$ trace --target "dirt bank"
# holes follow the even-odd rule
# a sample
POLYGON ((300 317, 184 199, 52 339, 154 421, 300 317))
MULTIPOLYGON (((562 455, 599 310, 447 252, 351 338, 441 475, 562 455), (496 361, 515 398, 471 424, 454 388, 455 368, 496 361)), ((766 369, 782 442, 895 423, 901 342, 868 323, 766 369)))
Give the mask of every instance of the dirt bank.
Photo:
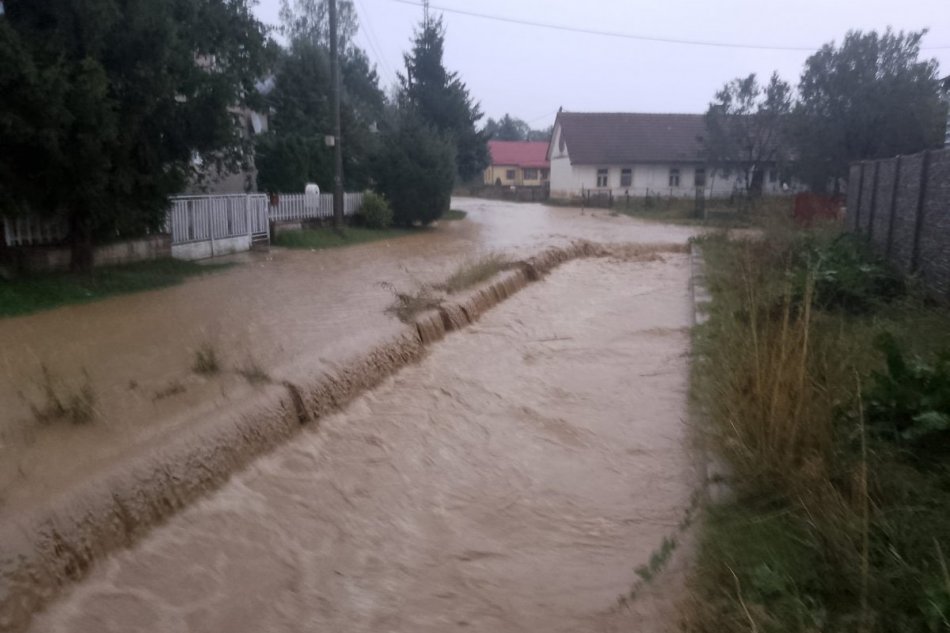
MULTIPOLYGON (((418 631, 441 631, 462 626, 475 631, 537 631, 617 630, 636 624, 638 630, 662 630, 675 623, 675 587, 650 585, 628 609, 619 608, 617 599, 635 583, 634 567, 645 563, 681 521, 690 504, 696 474, 685 446, 689 308, 687 256, 678 253, 648 257, 621 257, 573 260, 437 345, 422 359, 356 399, 343 411, 329 415, 234 478, 214 494, 185 510, 132 548, 112 557, 33 623, 35 631, 418 631)), ((536 259, 472 298, 426 320, 406 344, 421 347, 421 337, 440 338, 446 323, 459 326, 481 308, 492 305, 570 254, 558 253, 536 259)), ((358 371, 340 374, 334 385, 301 392, 302 410, 315 415, 331 395, 363 388, 366 369, 390 362, 380 356, 358 371)))

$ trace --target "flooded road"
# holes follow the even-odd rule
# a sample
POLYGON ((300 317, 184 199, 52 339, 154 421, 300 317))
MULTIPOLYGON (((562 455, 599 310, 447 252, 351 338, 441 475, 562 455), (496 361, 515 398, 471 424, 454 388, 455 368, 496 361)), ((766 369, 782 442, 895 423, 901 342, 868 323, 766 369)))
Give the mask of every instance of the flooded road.
POLYGON ((257 367, 276 383, 286 379, 305 383, 397 334, 402 324, 383 312, 393 297, 381 281, 404 287, 443 279, 461 260, 480 252, 502 251, 516 258, 580 237, 599 242, 684 242, 695 230, 639 221, 606 213, 474 199, 457 199, 453 206, 469 212, 466 221, 444 222, 431 231, 387 241, 318 252, 277 250, 238 257, 239 266, 170 288, 124 296, 86 305, 69 306, 30 316, 0 320, 0 519, 17 516, 131 455, 152 450, 183 431, 240 415, 273 388, 249 384, 238 371, 257 367), (42 368, 47 370, 57 397, 66 401, 87 386, 93 396, 94 422, 80 426, 38 423, 35 411, 48 403, 42 368), (215 376, 199 376, 192 371, 196 350, 206 345, 216 350, 223 371, 215 376))
POLYGON ((617 598, 635 583, 634 567, 644 564, 683 518, 696 477, 686 447, 686 394, 690 318, 687 256, 667 253, 658 261, 624 263, 604 258, 570 261, 435 346, 421 363, 408 368, 232 478, 223 488, 170 520, 133 548, 97 565, 90 576, 34 620, 32 631, 82 633, 153 631, 409 631, 674 631, 676 587, 664 587, 665 600, 634 602, 631 612, 617 608, 617 598))

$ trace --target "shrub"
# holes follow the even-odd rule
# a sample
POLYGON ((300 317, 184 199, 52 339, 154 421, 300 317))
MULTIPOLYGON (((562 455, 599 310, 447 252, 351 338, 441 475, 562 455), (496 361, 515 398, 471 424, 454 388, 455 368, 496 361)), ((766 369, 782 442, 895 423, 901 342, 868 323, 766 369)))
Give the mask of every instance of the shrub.
POLYGON ((384 229, 389 227, 393 222, 393 212, 385 198, 382 196, 373 192, 365 192, 363 202, 359 215, 364 226, 371 229, 384 229))
POLYGON ((401 120, 385 133, 382 149, 376 160, 377 189, 384 195, 391 205, 394 223, 403 226, 410 226, 416 223, 426 225, 436 220, 449 210, 456 169, 454 145, 446 138, 411 115, 402 115, 401 120))
POLYGON ((950 351, 943 351, 930 363, 916 357, 907 359, 892 335, 883 335, 876 341, 876 347, 885 355, 886 371, 873 373, 864 397, 868 403, 868 418, 873 427, 886 437, 900 443, 922 443, 928 441, 934 446, 933 440, 950 436, 950 351))
POLYGON ((818 234, 803 238, 803 243, 791 245, 795 254, 799 287, 804 288, 804 278, 810 274, 814 280, 815 305, 824 309, 837 309, 854 314, 870 312, 878 303, 885 303, 903 295, 906 289, 904 280, 888 263, 874 255, 860 238, 849 234, 842 234, 832 239, 818 234))

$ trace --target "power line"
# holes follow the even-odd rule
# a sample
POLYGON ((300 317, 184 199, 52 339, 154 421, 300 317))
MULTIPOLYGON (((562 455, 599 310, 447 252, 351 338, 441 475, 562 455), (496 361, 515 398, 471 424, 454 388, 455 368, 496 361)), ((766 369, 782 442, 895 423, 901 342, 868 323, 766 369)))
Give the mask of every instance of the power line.
POLYGON ((393 72, 382 52, 382 48, 379 44, 370 20, 369 13, 362 4, 361 0, 357 0, 357 13, 365 24, 367 28, 362 30, 365 38, 374 52, 379 63, 384 69, 388 73, 395 77, 395 72, 393 72))
POLYGON ((559 111, 555 110, 548 113, 534 118, 527 121, 525 122, 529 124, 530 124, 540 120, 545 119, 558 112, 559 111))
MULTIPOLYGON (((538 22, 523 19, 492 15, 459 9, 449 8, 429 4, 430 8, 449 13, 453 13, 472 17, 527 26, 576 33, 650 42, 681 45, 758 50, 788 51, 803 52, 815 52, 819 47, 780 46, 721 42, 714 41, 667 38, 609 31, 538 22)), ((412 0, 391 0, 398 3, 422 7, 423 3, 412 0)), ((934 46, 932 47, 922 47, 921 51, 950 49, 950 46, 934 46)))

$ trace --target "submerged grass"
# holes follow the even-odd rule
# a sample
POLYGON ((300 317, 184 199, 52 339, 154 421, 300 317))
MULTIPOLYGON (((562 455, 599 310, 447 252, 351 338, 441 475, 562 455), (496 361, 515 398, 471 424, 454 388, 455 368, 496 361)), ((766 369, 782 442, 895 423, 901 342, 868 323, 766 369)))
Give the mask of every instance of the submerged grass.
POLYGON ((413 290, 403 291, 387 281, 379 284, 394 296, 394 302, 387 308, 386 312, 395 316, 405 323, 413 321, 420 313, 439 308, 445 300, 446 295, 462 291, 487 281, 499 273, 512 267, 512 261, 503 255, 494 252, 460 263, 452 274, 442 282, 431 284, 426 284, 415 281, 413 290))
POLYGON ((216 374, 221 370, 216 348, 209 343, 204 343, 195 350, 193 360, 192 369, 195 373, 205 375, 211 375, 216 374))
POLYGON ((885 359, 873 343, 883 331, 891 334, 908 354, 930 355, 950 345, 950 312, 935 306, 912 287, 905 291, 890 283, 866 283, 866 275, 889 279, 883 265, 865 252, 858 258, 848 251, 860 247, 831 232, 805 232, 772 226, 761 239, 734 241, 720 235, 700 239, 706 261, 708 286, 713 297, 709 321, 697 330, 693 391, 709 417, 712 444, 732 465, 735 500, 706 513, 694 583, 695 599, 689 630, 706 632, 759 631, 943 631, 950 614, 950 584, 945 582, 939 552, 950 544, 950 442, 945 434, 925 452, 896 444, 868 431, 865 396, 873 372, 882 370, 885 359))
POLYGON ((9 280, 0 280, 0 318, 23 315, 49 309, 63 305, 92 302, 112 296, 165 287, 181 283, 188 277, 202 274, 228 267, 230 264, 203 264, 172 259, 162 259, 119 266, 97 268, 88 274, 58 273, 29 275, 9 280))
POLYGON ((271 382, 271 377, 261 365, 252 357, 248 357, 245 361, 243 365, 236 369, 236 373, 244 378, 249 384, 265 384, 271 382))
POLYGON ((376 241, 394 238, 418 233, 420 229, 391 228, 381 229, 375 229, 349 226, 340 231, 330 228, 318 228, 284 232, 273 237, 273 244, 281 247, 316 250, 349 246, 376 241))
POLYGON ((394 301, 385 311, 395 316, 404 323, 409 323, 414 320, 416 316, 427 311, 436 309, 442 305, 443 301, 442 297, 435 293, 431 287, 424 285, 418 286, 415 290, 406 292, 398 290, 394 285, 387 283, 380 284, 392 293, 394 301))
POLYGON ((511 267, 511 260, 502 254, 490 253, 461 263, 445 281, 434 286, 438 289, 450 293, 456 293, 486 281, 497 274, 511 267))
POLYGON ((67 421, 75 425, 83 425, 92 421, 96 413, 95 409, 96 395, 90 383, 88 374, 83 371, 83 381, 77 388, 70 388, 53 374, 44 364, 41 368, 41 379, 39 384, 43 397, 40 403, 29 403, 35 420, 42 425, 60 421, 67 421))

